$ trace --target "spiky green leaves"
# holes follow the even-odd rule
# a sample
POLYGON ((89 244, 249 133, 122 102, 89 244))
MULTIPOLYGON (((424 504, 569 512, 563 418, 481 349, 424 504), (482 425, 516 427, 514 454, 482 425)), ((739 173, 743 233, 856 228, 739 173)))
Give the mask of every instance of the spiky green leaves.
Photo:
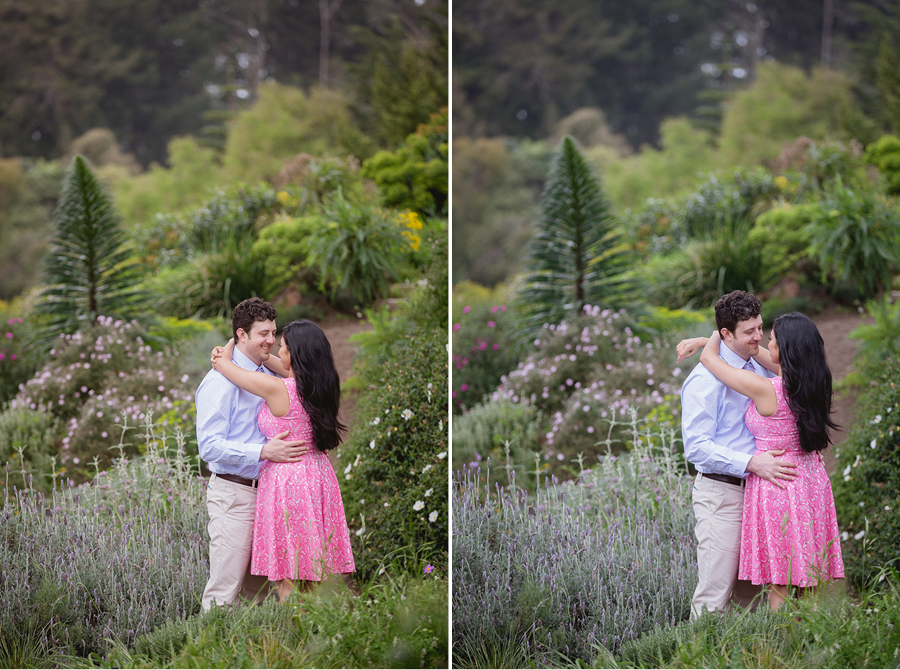
POLYGON ((39 339, 45 341, 59 334, 71 333, 92 322, 100 315, 128 320, 140 314, 145 301, 144 294, 136 289, 139 278, 138 267, 129 258, 129 253, 124 247, 125 238, 111 200, 82 156, 77 156, 70 167, 54 219, 55 233, 50 250, 44 260, 43 279, 45 285, 39 297, 37 312, 47 316, 47 326, 39 339))
POLYGON ((627 275, 629 256, 616 230, 616 222, 596 176, 570 137, 566 137, 561 142, 552 161, 542 200, 543 213, 537 232, 531 241, 526 261, 526 275, 520 295, 521 308, 528 315, 530 327, 536 328, 545 323, 558 323, 567 316, 579 313, 587 304, 605 307, 617 307, 623 305, 634 291, 627 275))

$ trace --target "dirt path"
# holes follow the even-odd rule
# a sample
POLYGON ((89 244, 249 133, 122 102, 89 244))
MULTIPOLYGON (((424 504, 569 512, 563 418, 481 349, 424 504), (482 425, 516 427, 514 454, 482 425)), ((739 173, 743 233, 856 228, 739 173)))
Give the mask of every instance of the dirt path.
MULTIPOLYGON (((353 360, 358 348, 348 340, 354 334, 372 329, 371 325, 367 320, 343 315, 332 315, 318 323, 325 333, 331 345, 335 363, 340 378, 343 382, 352 375, 353 360)), ((342 395, 341 410, 341 419, 352 429, 355 412, 356 398, 351 394, 342 395)))
MULTIPOLYGON (((849 338, 849 334, 860 325, 874 323, 874 318, 866 314, 860 314, 855 311, 847 311, 831 309, 813 318, 824 340, 827 360, 835 382, 844 378, 852 369, 858 342, 849 338)), ((856 397, 855 392, 851 389, 842 391, 835 395, 833 406, 834 410, 833 419, 843 428, 834 435, 834 443, 838 444, 846 438, 848 429, 852 420, 856 397)), ((824 453, 826 467, 829 473, 833 472, 834 464, 833 449, 827 449, 824 453)))

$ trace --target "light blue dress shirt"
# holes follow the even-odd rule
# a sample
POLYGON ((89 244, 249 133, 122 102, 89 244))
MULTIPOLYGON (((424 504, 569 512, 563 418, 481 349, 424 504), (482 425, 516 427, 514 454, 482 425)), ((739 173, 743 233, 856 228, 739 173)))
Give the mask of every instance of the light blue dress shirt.
MULTIPOLYGON (((252 479, 258 479, 260 468, 260 452, 267 440, 259 429, 256 419, 264 402, 262 398, 238 387, 216 370, 210 370, 199 386, 195 396, 197 412, 197 438, 200 457, 207 462, 211 473, 232 474, 252 479)), ((245 370, 256 371, 258 366, 235 347, 232 361, 245 370)), ((264 373, 273 374, 267 368, 263 367, 264 373)))
MULTIPOLYGON (((745 425, 744 416, 751 402, 749 398, 731 389, 720 381, 702 365, 698 364, 692 371, 682 386, 682 433, 686 459, 702 473, 726 474, 742 478, 747 475, 747 466, 756 449, 755 439, 745 425)), ((719 348, 719 356, 732 367, 743 368, 746 362, 722 342, 719 348)), ((757 374, 767 378, 775 376, 751 358, 749 362, 757 374)))

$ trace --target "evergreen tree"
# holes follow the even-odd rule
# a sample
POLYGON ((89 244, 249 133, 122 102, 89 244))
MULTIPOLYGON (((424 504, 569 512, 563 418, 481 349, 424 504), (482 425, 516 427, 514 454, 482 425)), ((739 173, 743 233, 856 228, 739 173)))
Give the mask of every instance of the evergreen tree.
POLYGON ((111 201, 81 155, 75 157, 68 173, 54 220, 55 233, 50 250, 44 261, 43 277, 45 286, 40 294, 36 312, 46 315, 45 326, 38 339, 45 342, 60 334, 72 333, 92 323, 100 315, 122 319, 130 319, 140 315, 145 303, 145 294, 135 288, 139 280, 137 264, 129 261, 129 252, 122 246, 125 239, 111 201))
POLYGON ((519 297, 523 313, 528 314, 529 327, 536 328, 545 323, 558 323, 567 316, 578 315, 585 305, 617 307, 629 300, 634 286, 627 277, 628 253, 621 244, 614 217, 596 176, 570 137, 565 137, 560 143, 551 164, 542 199, 543 216, 531 241, 526 261, 526 275, 519 297))

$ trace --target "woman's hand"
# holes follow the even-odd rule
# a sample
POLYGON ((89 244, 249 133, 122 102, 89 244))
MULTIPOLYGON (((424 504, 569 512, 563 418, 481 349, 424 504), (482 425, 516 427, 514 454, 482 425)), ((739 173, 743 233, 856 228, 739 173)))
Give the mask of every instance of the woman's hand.
POLYGON ((214 347, 211 353, 211 363, 213 368, 216 369, 216 364, 218 360, 227 355, 229 361, 233 353, 234 343, 233 337, 224 347, 220 346, 214 347))
POLYGON ((676 353, 678 354, 677 363, 679 363, 686 358, 701 350, 706 344, 709 338, 703 337, 697 337, 693 338, 685 339, 676 344, 676 353))

